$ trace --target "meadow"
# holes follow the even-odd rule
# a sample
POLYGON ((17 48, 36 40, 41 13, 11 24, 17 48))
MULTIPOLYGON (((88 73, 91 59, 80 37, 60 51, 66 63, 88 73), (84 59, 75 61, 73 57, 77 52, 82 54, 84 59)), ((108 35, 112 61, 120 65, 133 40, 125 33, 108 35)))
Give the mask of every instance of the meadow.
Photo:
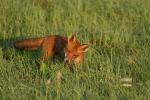
POLYGON ((3 100, 150 100, 150 0, 0 0, 0 99, 3 100), (93 43, 90 48, 90 50, 86 53, 84 62, 79 69, 75 68, 73 73, 58 59, 51 61, 51 60, 43 62, 38 59, 40 56, 40 50, 36 52, 20 51, 13 48, 13 43, 17 40, 25 38, 38 37, 56 34, 61 35, 68 36, 72 33, 76 33, 79 40, 83 43, 89 43, 91 40, 93 43), (132 79, 128 86, 124 86, 120 79, 132 79))

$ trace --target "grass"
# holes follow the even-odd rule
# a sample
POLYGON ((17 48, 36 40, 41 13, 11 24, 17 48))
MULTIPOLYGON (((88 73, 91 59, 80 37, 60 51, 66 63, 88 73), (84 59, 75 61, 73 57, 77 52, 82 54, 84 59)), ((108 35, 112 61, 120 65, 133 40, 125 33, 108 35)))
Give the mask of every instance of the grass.
POLYGON ((150 11, 150 1, 146 0, 0 0, 0 48, 6 48, 4 51, 0 50, 0 99, 5 100, 11 99, 14 100, 26 100, 33 99, 44 100, 48 99, 50 100, 54 99, 69 100, 102 100, 100 99, 109 100, 146 100, 150 99, 150 11), (20 52, 16 51, 12 46, 13 42, 16 40, 29 37, 36 37, 56 34, 68 36, 75 31, 79 39, 82 43, 86 43, 92 40, 96 41, 86 55, 84 63, 80 66, 81 68, 73 73, 69 71, 63 63, 58 60, 55 62, 50 61, 46 62, 41 62, 41 69, 39 69, 37 64, 39 55, 39 52, 26 52, 28 51, 20 52), (123 78, 133 78, 132 87, 124 87, 120 81, 123 78), (9 59, 3 59, 4 54, 9 59))

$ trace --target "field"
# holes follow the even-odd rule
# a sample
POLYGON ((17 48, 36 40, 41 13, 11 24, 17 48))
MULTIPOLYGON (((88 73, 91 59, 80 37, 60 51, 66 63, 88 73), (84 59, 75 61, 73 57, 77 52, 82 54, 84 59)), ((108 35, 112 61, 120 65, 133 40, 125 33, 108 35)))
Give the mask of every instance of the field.
POLYGON ((50 100, 116 100, 150 100, 150 0, 0 0, 0 100, 50 100), (38 59, 40 56, 40 50, 35 52, 19 51, 13 48, 13 43, 17 40, 25 38, 45 36, 55 34, 67 36, 75 32, 81 43, 88 43, 92 40, 93 44, 90 49, 86 54, 84 63, 80 67, 79 69, 75 68, 73 73, 58 59, 51 61, 51 60, 43 62, 38 59), (130 82, 122 82, 123 78, 130 82))

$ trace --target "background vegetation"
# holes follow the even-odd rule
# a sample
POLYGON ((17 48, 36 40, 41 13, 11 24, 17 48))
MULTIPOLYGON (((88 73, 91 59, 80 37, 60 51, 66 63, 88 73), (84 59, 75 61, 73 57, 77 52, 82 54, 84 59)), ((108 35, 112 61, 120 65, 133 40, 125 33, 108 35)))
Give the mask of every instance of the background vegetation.
POLYGON ((150 99, 150 0, 0 0, 0 76, 0 99, 5 100, 3 99, 10 100, 8 99, 18 100, 16 99, 25 100, 35 99, 44 100, 48 99, 50 100, 54 99, 69 100, 102 100, 100 99, 109 100, 146 100, 150 99), (79 70, 75 70, 75 72, 71 72, 65 67, 61 61, 57 60, 54 62, 50 61, 46 62, 38 62, 37 58, 38 58, 41 52, 26 52, 28 51, 20 52, 16 51, 12 46, 13 42, 19 39, 30 37, 36 37, 57 34, 67 36, 74 32, 76 32, 79 39, 83 44, 92 40, 94 43, 88 53, 86 54, 85 61, 79 70), (130 83, 131 87, 124 87, 121 81, 122 78, 133 79, 130 83), (37 62, 41 64, 39 70, 37 62))

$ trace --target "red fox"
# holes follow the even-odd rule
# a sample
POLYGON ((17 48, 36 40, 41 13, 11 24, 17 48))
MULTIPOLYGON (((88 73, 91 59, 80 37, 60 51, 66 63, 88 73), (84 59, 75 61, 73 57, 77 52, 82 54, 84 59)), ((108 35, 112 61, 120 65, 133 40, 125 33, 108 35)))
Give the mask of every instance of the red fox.
POLYGON ((85 52, 88 50, 89 46, 89 44, 83 44, 81 45, 77 39, 75 34, 72 34, 69 38, 58 35, 53 35, 45 37, 38 38, 24 39, 26 40, 17 41, 15 42, 14 47, 18 49, 24 49, 33 51, 36 50, 41 47, 42 49, 42 59, 47 60, 49 58, 51 58, 57 54, 61 55, 59 56, 64 56, 64 62, 67 64, 74 63, 74 64, 78 63, 82 63, 83 61, 85 52))

